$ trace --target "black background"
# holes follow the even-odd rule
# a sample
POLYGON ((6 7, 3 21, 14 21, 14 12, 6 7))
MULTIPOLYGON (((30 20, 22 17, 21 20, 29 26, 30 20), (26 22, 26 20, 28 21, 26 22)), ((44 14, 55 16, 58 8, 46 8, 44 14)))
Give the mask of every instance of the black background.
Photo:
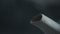
MULTIPOLYGON (((55 20, 59 19, 58 20, 60 19, 59 16, 60 18, 59 13, 60 15, 59 11, 57 12, 55 12, 58 11, 54 9, 53 12, 50 10, 54 8, 51 8, 49 6, 49 10, 45 9, 42 10, 38 8, 41 7, 39 5, 35 6, 36 4, 32 2, 30 2, 23 0, 0 0, 0 33, 3 34, 43 34, 43 32, 42 31, 31 24, 29 22, 33 16, 42 12, 43 13, 49 17, 55 20), (53 14, 53 15, 52 16, 52 14, 53 14), (54 10, 55 10, 55 11, 54 11, 54 10)), ((55 6, 55 8, 56 8, 56 7, 55 6)), ((58 8, 59 8, 59 7, 58 6, 58 8)))
POLYGON ((33 5, 33 3, 27 2, 23 0, 0 0, 0 34, 42 34, 42 31, 39 31, 41 30, 35 27, 31 24, 28 22, 30 21, 32 16, 38 14, 40 12, 36 10, 34 10, 33 5))

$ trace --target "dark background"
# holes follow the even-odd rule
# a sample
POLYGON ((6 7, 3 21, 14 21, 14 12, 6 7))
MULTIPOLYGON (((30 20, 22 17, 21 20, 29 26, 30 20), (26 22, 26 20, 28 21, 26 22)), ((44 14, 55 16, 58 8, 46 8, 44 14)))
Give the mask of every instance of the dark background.
POLYGON ((35 27, 31 24, 28 22, 30 21, 32 16, 38 14, 40 12, 35 10, 34 11, 33 5, 34 4, 23 0, 0 0, 0 34, 42 34, 42 31, 39 31, 41 30, 35 27))
MULTIPOLYGON (((51 7, 48 7, 48 10, 46 8, 43 8, 40 5, 38 5, 33 2, 29 2, 24 0, 0 0, 0 34, 43 34, 43 32, 39 29, 32 25, 32 24, 29 23, 30 20, 31 20, 32 17, 37 14, 39 14, 39 13, 43 13, 49 17, 55 20, 56 21, 59 20, 60 18, 59 18, 60 16, 59 15, 60 14, 59 11, 58 12, 56 12, 57 10, 54 9, 54 10, 51 11, 51 9, 50 9, 51 7), (53 13, 52 11, 54 11, 53 13), (41 9, 40 8, 41 8, 41 9), (54 10, 55 10, 55 11, 54 10), (53 15, 52 15, 53 14, 53 15)), ((56 7, 55 7, 56 8, 56 7)), ((52 8, 53 9, 53 8, 52 8)))

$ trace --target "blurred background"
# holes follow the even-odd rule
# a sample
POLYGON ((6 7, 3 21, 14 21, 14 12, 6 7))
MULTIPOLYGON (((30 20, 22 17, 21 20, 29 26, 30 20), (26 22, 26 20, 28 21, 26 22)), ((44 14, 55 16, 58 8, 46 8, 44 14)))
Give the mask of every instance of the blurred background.
POLYGON ((33 16, 37 14, 42 13, 46 15, 54 20, 58 22, 60 18, 60 9, 59 11, 60 7, 60 1, 58 0, 0 0, 0 34, 44 34, 44 32, 39 29, 31 24, 29 22, 33 16))

